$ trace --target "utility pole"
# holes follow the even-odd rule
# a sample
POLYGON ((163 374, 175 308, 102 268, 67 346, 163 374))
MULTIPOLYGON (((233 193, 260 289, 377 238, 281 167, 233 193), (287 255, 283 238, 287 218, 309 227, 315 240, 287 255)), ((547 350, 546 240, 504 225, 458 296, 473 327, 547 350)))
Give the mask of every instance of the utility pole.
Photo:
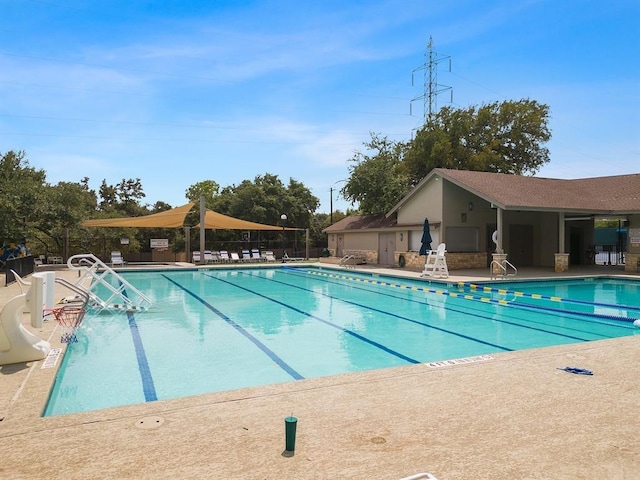
POLYGON ((452 87, 439 84, 437 78, 438 64, 448 60, 449 68, 449 72, 451 72, 451 56, 442 56, 433 51, 433 41, 431 35, 429 41, 425 55, 425 63, 412 71, 412 87, 414 84, 414 76, 417 71, 424 70, 424 78, 423 82, 424 92, 421 96, 414 98, 410 101, 410 114, 412 114, 412 102, 423 99, 423 107, 424 123, 426 124, 438 110, 437 101, 437 97, 441 92, 449 91, 451 96, 450 102, 453 102, 453 92, 452 87))

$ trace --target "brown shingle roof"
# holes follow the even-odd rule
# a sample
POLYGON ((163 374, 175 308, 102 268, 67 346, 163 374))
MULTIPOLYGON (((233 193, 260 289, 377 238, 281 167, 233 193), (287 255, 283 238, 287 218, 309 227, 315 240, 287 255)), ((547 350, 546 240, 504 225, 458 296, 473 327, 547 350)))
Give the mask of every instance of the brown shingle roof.
POLYGON ((479 196, 505 209, 581 211, 595 213, 631 213, 640 212, 640 174, 636 174, 580 179, 555 179, 483 172, 443 169, 434 169, 429 176, 438 175, 479 196))
POLYGON ((379 214, 377 215, 355 215, 346 217, 323 230, 323 232, 329 233, 350 230, 375 229, 382 229, 392 227, 396 225, 396 218, 394 217, 386 218, 384 214, 379 214))

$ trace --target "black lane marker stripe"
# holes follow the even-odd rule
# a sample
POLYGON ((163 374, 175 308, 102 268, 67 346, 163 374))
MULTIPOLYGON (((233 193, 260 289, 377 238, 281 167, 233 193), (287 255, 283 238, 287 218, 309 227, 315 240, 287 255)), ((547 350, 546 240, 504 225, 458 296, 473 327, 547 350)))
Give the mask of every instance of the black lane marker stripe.
POLYGON ((133 312, 127 312, 128 323, 133 340, 139 370, 142 382, 144 396, 146 402, 155 401, 157 400, 157 396, 152 375, 150 369, 142 340, 133 312))
MULTIPOLYGON (((320 295, 352 305, 356 306, 413 323, 432 329, 463 338, 474 342, 483 344, 506 351, 514 351, 511 349, 495 344, 490 343, 479 339, 428 324, 423 322, 378 309, 362 304, 341 298, 320 293, 320 295)), ((294 288, 317 294, 317 293, 303 287, 293 285, 277 280, 264 278, 258 275, 248 274, 245 272, 241 272, 242 275, 247 275, 267 281, 278 283, 294 288)))
MULTIPOLYGON (((204 275, 216 280, 238 288, 252 294, 260 297, 289 309, 337 329, 362 341, 378 348, 390 354, 413 364, 417 364, 421 362, 365 337, 355 332, 340 326, 321 318, 292 306, 269 297, 253 290, 213 276, 209 274, 204 274, 204 275)), ((247 273, 241 272, 242 276, 247 273)), ((259 279, 263 277, 255 277, 259 279)))
MULTIPOLYGON (((412 322, 459 336, 509 351, 514 351, 511 349, 483 341, 479 339, 436 327, 429 324, 381 310, 370 307, 366 305, 323 294, 322 295, 349 303, 353 305, 365 308, 412 322)), ((473 316, 511 325, 521 328, 532 330, 575 340, 586 341, 590 341, 590 339, 563 334, 544 329, 529 326, 503 320, 498 320, 484 315, 472 314, 473 316)), ((377 291, 354 285, 349 285, 348 287, 364 291, 370 293, 408 301, 413 303, 424 304, 421 302, 403 297, 399 297, 391 294, 377 291)), ((342 286, 346 285, 340 282, 320 277, 313 276, 308 278, 313 278, 323 282, 336 284, 342 286)), ((459 310, 448 306, 444 309, 469 315, 469 310, 459 310)), ((307 276, 303 274, 285 272, 288 274, 300 276, 307 276)), ((612 338, 607 336, 596 334, 592 334, 606 338, 612 338)), ((460 298, 464 300, 464 297, 448 297, 451 298, 460 298)), ((292 287, 304 289, 303 287, 292 287)))
POLYGON ((194 298, 225 321, 255 345, 293 378, 298 381, 305 378, 290 366, 275 353, 246 330, 223 313, 214 307, 205 300, 196 294, 167 276, 164 273, 162 276, 194 298))

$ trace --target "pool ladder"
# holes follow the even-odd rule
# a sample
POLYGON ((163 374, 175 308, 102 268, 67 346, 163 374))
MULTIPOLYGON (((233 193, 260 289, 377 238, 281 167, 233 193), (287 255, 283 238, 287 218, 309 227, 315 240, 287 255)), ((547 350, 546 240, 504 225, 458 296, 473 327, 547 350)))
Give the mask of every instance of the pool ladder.
POLYGON ((79 271, 80 277, 71 290, 77 291, 81 290, 88 295, 92 307, 100 310, 104 309, 130 311, 147 310, 152 304, 151 300, 137 289, 114 270, 92 254, 78 254, 69 258, 67 264, 70 269, 79 271), (102 298, 94 291, 101 286, 108 292, 106 298, 102 298), (88 287, 83 285, 87 280, 91 281, 88 287))
POLYGON ((491 279, 506 278, 510 276, 517 276, 517 268, 506 259, 499 261, 493 260, 490 265, 490 275, 491 279), (509 269, 513 270, 510 273, 509 269))

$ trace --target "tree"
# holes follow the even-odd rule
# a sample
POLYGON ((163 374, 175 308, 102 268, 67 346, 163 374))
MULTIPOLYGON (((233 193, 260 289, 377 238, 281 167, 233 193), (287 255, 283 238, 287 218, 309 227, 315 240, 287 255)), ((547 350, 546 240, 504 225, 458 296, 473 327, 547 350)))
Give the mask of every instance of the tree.
POLYGON ((377 214, 386 212, 394 206, 409 190, 409 179, 403 166, 403 161, 407 147, 406 143, 391 141, 386 137, 382 137, 372 133, 370 141, 364 144, 371 153, 356 152, 350 161, 354 164, 349 167, 350 177, 341 191, 342 196, 353 204, 358 203, 360 212, 364 214, 377 214))
POLYGON ((43 200, 46 177, 44 170, 39 170, 30 166, 24 151, 10 151, 0 156, 0 240, 4 243, 22 243, 29 237, 31 224, 38 216, 40 209, 44 204, 43 200))
POLYGON ((185 193, 186 198, 191 202, 198 203, 201 196, 205 196, 205 204, 208 208, 212 208, 215 197, 219 194, 220 188, 219 184, 212 180, 207 180, 196 183, 188 188, 185 193))
POLYGON ((525 99, 518 101, 496 102, 478 107, 474 106, 464 109, 442 108, 417 134, 405 156, 404 166, 410 179, 411 185, 415 185, 433 169, 438 167, 523 175, 536 173, 549 159, 549 150, 542 145, 552 137, 548 127, 549 115, 549 107, 532 100, 525 99))
POLYGON ((97 206, 97 201, 95 192, 88 189, 88 183, 60 182, 53 186, 46 186, 44 190, 44 202, 38 213, 38 218, 34 220, 32 224, 34 232, 32 238, 40 243, 38 250, 45 252, 49 250, 52 243, 54 244, 54 251, 58 252, 62 250, 64 237, 69 230, 78 228, 82 221, 89 217, 95 210, 97 206))

